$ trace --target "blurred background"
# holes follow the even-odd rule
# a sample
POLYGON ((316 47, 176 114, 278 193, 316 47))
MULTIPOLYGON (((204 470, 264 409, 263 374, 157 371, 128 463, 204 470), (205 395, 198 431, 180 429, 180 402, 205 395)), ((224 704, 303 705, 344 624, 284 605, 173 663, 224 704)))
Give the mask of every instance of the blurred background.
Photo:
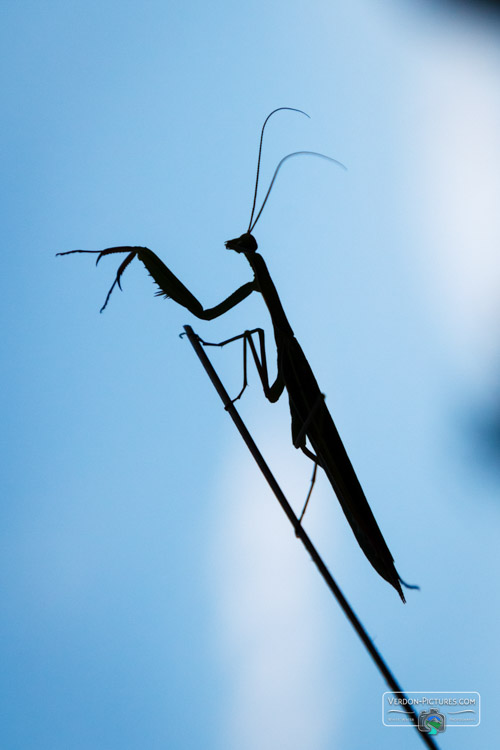
MULTIPOLYGON (((282 155, 306 149, 325 152, 348 165, 347 173, 320 159, 287 161, 255 233, 294 329, 313 368, 402 578, 422 586, 404 605, 364 558, 327 483, 319 479, 304 523, 337 580, 406 691, 480 691, 483 718, 480 728, 451 728, 439 738, 442 748, 492 748, 497 738, 492 713, 498 690, 498 544, 500 476, 500 26, 494 3, 481 3, 473 13, 462 3, 368 2, 184 2, 3 2, 0 11, 2 65, 2 447, 0 574, 1 747, 7 750, 225 748, 421 748, 414 730, 385 728, 381 719, 383 682, 286 522, 186 340, 178 337, 185 322, 213 342, 270 321, 257 294, 217 321, 202 323, 174 303, 154 298, 155 288, 139 261, 130 266, 104 314, 98 315, 119 263, 108 257, 95 269, 93 256, 54 257, 57 251, 140 244, 155 250, 206 307, 215 304, 252 277, 244 258, 225 251, 223 241, 246 230, 250 211, 260 129, 265 116, 279 105, 303 108, 313 119, 282 111, 270 121, 263 150, 262 189, 282 155)), ((288 403, 267 404, 254 371, 239 409, 297 511, 309 487, 311 463, 291 446, 288 403)), ((231 394, 241 386, 241 348, 236 345, 209 353, 231 394)), ((276 361, 269 335, 269 361, 276 361)))

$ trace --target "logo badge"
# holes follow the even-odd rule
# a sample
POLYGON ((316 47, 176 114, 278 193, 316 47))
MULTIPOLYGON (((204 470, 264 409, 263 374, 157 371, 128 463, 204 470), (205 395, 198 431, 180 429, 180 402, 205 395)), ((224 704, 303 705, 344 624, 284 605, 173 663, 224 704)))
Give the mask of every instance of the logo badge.
POLYGON ((418 727, 421 732, 428 733, 432 736, 445 731, 446 725, 445 715, 436 711, 428 710, 420 712, 419 718, 418 727))

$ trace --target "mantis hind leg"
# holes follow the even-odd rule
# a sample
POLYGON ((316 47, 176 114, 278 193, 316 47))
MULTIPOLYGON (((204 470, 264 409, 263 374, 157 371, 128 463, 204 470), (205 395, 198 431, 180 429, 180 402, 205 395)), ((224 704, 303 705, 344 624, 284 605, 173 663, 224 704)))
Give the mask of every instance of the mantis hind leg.
POLYGON ((313 461, 314 465, 310 486, 305 502, 304 506, 299 518, 299 524, 301 524, 304 516, 315 484, 318 466, 322 465, 320 460, 306 445, 307 430, 319 407, 324 401, 324 395, 319 391, 313 406, 305 420, 301 421, 292 407, 292 431, 293 443, 296 448, 300 448, 309 459, 313 461))
POLYGON ((325 395, 318 391, 316 398, 312 407, 304 420, 298 415, 292 403, 290 404, 292 413, 292 435, 294 447, 302 449, 308 457, 315 461, 319 461, 305 446, 305 441, 308 429, 318 410, 323 403, 324 403, 325 395))
MULTIPOLYGON (((308 451, 306 455, 312 456, 314 461, 314 466, 310 486, 305 502, 303 509, 298 520, 299 524, 301 524, 307 508, 316 480, 317 470, 319 463, 312 453, 308 451)), ((296 531, 296 536, 299 537, 298 530, 296 531)))

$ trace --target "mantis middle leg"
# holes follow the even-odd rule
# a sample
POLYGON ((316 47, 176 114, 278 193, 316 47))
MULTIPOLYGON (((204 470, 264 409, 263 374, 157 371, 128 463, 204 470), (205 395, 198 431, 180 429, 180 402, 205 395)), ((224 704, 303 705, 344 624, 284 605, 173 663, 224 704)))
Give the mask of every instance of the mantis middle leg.
POLYGON ((218 343, 207 342, 200 339, 201 343, 206 346, 213 346, 222 347, 239 340, 243 340, 243 386, 239 393, 233 401, 233 403, 238 400, 242 396, 248 385, 247 372, 247 364, 248 360, 247 349, 249 345, 259 375, 265 396, 272 404, 278 401, 285 387, 285 383, 282 374, 279 370, 276 378, 272 385, 269 384, 269 377, 265 345, 265 334, 262 328, 255 328, 257 329, 248 330, 240 334, 218 343), (259 339, 260 357, 252 337, 254 333, 258 334, 259 339))

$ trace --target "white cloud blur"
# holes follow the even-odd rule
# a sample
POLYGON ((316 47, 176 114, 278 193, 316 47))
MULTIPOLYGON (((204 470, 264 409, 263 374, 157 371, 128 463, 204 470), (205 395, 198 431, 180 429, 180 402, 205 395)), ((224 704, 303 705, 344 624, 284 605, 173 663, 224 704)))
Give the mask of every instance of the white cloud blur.
MULTIPOLYGON (((233 447, 225 458, 226 471, 219 474, 221 480, 217 494, 221 505, 214 511, 218 519, 214 539, 212 563, 218 655, 224 664, 232 692, 225 706, 223 746, 269 750, 278 746, 293 750, 306 747, 326 748, 331 740, 331 709, 328 705, 325 691, 339 694, 339 686, 329 667, 336 644, 335 633, 327 632, 322 601, 331 604, 321 584, 316 582, 317 573, 249 454, 233 441, 233 447)), ((290 454, 269 450, 269 446, 282 442, 283 438, 272 440, 273 427, 268 424, 265 455, 288 496, 299 504, 305 497, 309 481, 308 466, 305 461, 290 459, 290 454)), ((318 500, 322 488, 316 488, 312 499, 318 500)))
POLYGON ((422 253, 426 266, 426 274, 437 316, 456 361, 466 376, 483 380, 488 371, 493 371, 500 349, 500 60, 497 39, 491 38, 482 27, 472 29, 460 25, 433 35, 415 51, 419 54, 417 101, 418 121, 414 130, 420 140, 415 151, 419 154, 416 179, 423 241, 422 253))

